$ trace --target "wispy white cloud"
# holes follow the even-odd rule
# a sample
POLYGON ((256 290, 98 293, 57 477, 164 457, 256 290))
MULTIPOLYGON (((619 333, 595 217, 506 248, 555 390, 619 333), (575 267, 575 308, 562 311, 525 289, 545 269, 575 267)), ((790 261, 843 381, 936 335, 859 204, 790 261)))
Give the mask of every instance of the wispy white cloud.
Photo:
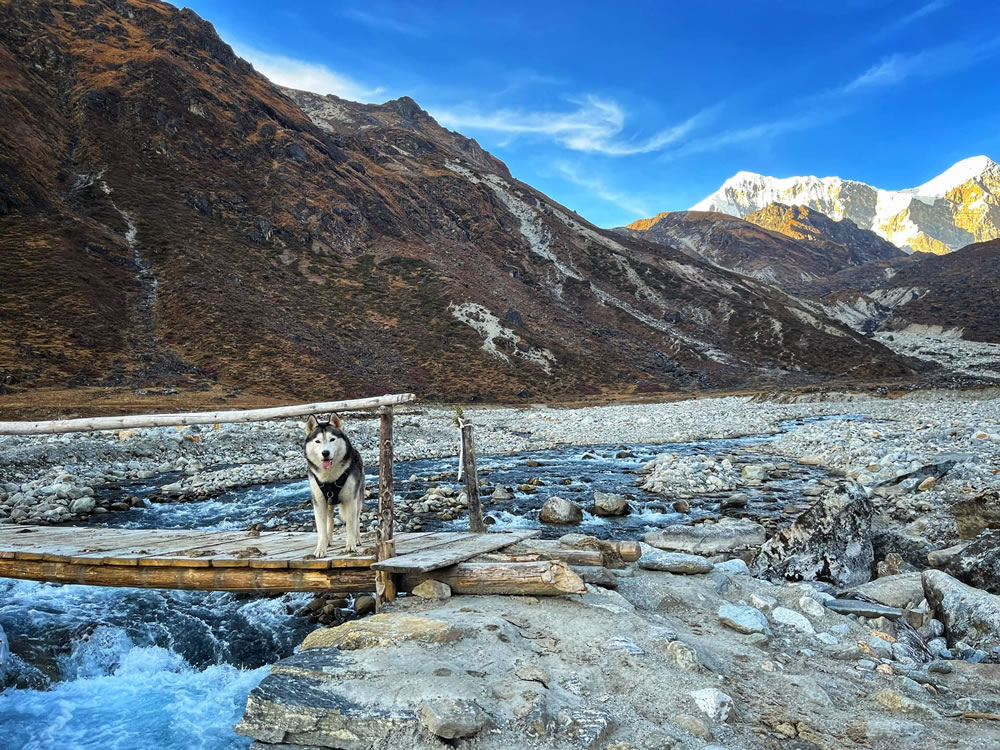
POLYGON ((944 9, 952 4, 954 0, 932 0, 919 6, 909 13, 879 29, 870 37, 869 41, 883 40, 894 35, 909 26, 934 13, 944 9))
POLYGON ((556 171, 569 182, 585 189, 598 198, 617 206, 638 218, 650 216, 652 212, 648 208, 641 200, 623 191, 608 185, 602 180, 592 175, 583 176, 576 166, 567 162, 560 161, 554 164, 556 171))
POLYGON ((763 143, 785 134, 809 129, 841 115, 832 111, 824 113, 805 114, 801 116, 763 122, 745 127, 726 129, 691 140, 664 154, 664 158, 669 160, 691 155, 716 151, 730 146, 748 143, 763 143))
POLYGON ((384 93, 384 88, 367 86, 350 77, 331 70, 326 66, 280 55, 269 53, 237 43, 232 45, 235 52, 248 61, 261 73, 273 82, 280 85, 321 94, 332 94, 348 100, 363 102, 374 102, 384 93))
POLYGON ((588 95, 582 99, 570 101, 577 109, 562 112, 501 109, 485 112, 469 107, 450 110, 437 108, 432 112, 438 120, 449 127, 486 130, 508 134, 542 137, 552 139, 570 150, 616 156, 622 156, 655 152, 682 139, 717 112, 717 107, 699 113, 680 123, 664 129, 645 139, 623 139, 621 135, 625 129, 626 115, 621 106, 613 100, 588 95))
POLYGON ((911 78, 926 79, 938 78, 968 69, 1000 53, 1000 37, 978 42, 958 41, 910 54, 893 54, 880 61, 846 84, 821 94, 825 97, 848 96, 898 84, 911 78))
POLYGON ((381 31, 385 31, 417 37, 425 36, 425 30, 418 26, 400 21, 385 14, 373 14, 354 8, 348 8, 341 11, 341 16, 348 19, 381 31))

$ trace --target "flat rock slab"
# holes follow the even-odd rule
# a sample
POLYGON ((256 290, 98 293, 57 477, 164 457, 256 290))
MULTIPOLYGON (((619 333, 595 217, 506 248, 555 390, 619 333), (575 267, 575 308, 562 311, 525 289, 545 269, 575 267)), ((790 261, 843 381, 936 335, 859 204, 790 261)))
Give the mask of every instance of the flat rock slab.
POLYGON ((302 645, 302 650, 325 647, 334 647, 344 650, 393 647, 407 641, 415 641, 423 643, 449 643, 462 638, 462 632, 448 623, 420 616, 393 616, 380 614, 346 623, 337 627, 318 629, 308 634, 302 645))
POLYGON ((650 570, 662 571, 680 574, 702 574, 711 572, 714 568, 713 563, 701 556, 675 552, 668 552, 651 547, 647 545, 638 561, 639 567, 650 570))
MULTIPOLYGON (((918 605, 924 598, 922 578, 920 571, 883 577, 854 587, 851 591, 876 600, 882 604, 894 608, 906 608, 909 604, 918 605)), ((875 617, 880 615, 869 615, 875 617)))
POLYGON ((644 541, 649 545, 663 550, 710 555, 762 544, 766 537, 766 530, 759 524, 743 520, 725 519, 717 523, 688 526, 671 526, 645 534, 644 541))
POLYGON ((824 606, 834 612, 844 615, 852 614, 870 618, 885 617, 895 620, 901 618, 904 613, 902 609, 853 599, 833 599, 824 601, 824 606))

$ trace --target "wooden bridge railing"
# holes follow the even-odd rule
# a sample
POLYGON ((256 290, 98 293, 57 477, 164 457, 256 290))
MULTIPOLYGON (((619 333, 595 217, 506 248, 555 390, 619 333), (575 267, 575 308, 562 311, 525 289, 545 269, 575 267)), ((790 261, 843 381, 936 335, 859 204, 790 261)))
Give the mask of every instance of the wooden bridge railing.
MULTIPOLYGON (((393 532, 394 515, 393 481, 392 406, 415 401, 415 393, 387 395, 369 398, 247 410, 158 414, 37 421, 18 421, 0 422, 0 435, 30 435, 172 426, 265 421, 339 411, 352 411, 380 408, 378 528, 376 534, 376 558, 380 561, 396 556, 393 532)), ((395 581, 391 573, 379 571, 376 575, 376 606, 380 609, 384 603, 396 597, 395 581)))

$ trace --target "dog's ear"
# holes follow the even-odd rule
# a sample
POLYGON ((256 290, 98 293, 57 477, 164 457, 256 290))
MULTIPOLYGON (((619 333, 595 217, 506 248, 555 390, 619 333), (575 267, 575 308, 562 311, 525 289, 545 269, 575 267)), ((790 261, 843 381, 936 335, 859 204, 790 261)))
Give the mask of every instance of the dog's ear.
POLYGON ((335 413, 331 412, 328 419, 335 429, 343 431, 344 426, 342 421, 339 416, 335 413))
POLYGON ((311 433, 318 425, 318 421, 315 415, 310 415, 306 423, 306 430, 307 434, 311 433))

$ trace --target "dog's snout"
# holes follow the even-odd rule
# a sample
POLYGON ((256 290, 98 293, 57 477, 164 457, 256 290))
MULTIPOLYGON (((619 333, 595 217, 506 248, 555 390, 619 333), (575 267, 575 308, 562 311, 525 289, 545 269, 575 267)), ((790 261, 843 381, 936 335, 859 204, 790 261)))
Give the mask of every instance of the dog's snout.
POLYGON ((323 450, 322 453, 323 458, 329 458, 330 454, 330 451, 328 450, 323 450))

